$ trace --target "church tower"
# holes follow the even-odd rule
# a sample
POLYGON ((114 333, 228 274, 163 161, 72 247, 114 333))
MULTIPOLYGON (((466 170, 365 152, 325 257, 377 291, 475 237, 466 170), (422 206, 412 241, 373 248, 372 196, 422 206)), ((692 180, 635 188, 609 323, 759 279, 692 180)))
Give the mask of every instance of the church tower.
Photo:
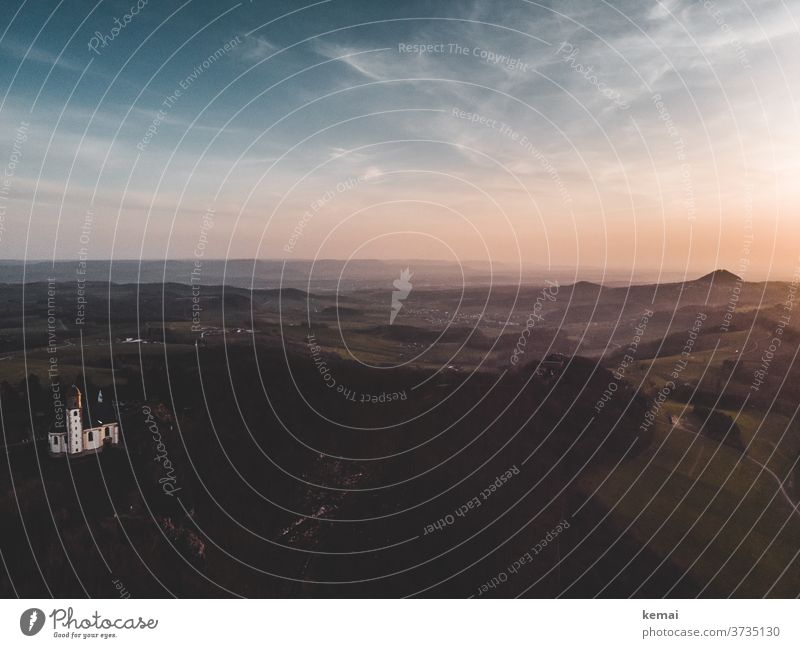
POLYGON ((81 393, 77 386, 73 384, 67 394, 67 442, 68 452, 72 454, 83 452, 83 427, 81 393))

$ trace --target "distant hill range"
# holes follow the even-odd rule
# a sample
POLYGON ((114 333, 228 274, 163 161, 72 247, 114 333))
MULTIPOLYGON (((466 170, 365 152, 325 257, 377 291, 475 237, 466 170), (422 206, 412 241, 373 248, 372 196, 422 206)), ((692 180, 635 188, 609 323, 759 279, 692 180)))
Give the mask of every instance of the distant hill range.
MULTIPOLYGON (((634 285, 681 283, 685 273, 645 271, 632 275, 630 271, 616 271, 594 267, 582 269, 579 273, 570 267, 534 268, 519 269, 515 264, 479 261, 452 262, 420 259, 396 260, 361 259, 348 261, 331 259, 305 260, 202 259, 200 272, 194 275, 196 283, 260 289, 286 287, 325 292, 344 292, 385 288, 398 278, 401 270, 407 267, 412 270, 414 290, 469 287, 493 284, 502 286, 515 285, 521 281, 526 285, 541 285, 545 279, 557 280, 564 286, 574 285, 577 290, 594 290, 601 284, 606 288, 634 285)), ((153 284, 168 283, 191 284, 193 278, 194 260, 93 260, 86 262, 85 274, 78 275, 78 261, 6 260, 0 262, 0 283, 12 284, 46 282, 51 279, 59 283, 76 281, 153 284)), ((692 281, 722 286, 741 280, 728 270, 718 270, 692 281)))
POLYGON ((373 260, 268 260, 236 259, 229 260, 201 259, 200 271, 192 275, 196 265, 193 259, 164 261, 146 260, 98 260, 88 261, 83 275, 77 275, 78 265, 77 261, 0 261, 0 283, 24 283, 45 282, 52 278, 57 282, 74 282, 78 279, 94 282, 135 283, 150 284, 163 282, 189 284, 194 280, 203 285, 226 285, 234 287, 264 289, 282 286, 306 290, 310 287, 318 291, 347 291, 391 286, 393 280, 398 278, 402 269, 410 267, 414 275, 414 287, 441 287, 465 284, 470 285, 488 284, 493 281, 506 284, 515 281, 519 273, 506 266, 490 268, 487 263, 467 261, 461 265, 433 260, 412 260, 395 261, 373 260))

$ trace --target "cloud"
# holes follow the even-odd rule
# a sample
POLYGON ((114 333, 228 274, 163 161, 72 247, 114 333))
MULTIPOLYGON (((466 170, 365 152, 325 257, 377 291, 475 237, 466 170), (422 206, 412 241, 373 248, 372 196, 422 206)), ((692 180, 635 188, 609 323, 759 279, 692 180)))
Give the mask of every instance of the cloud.
POLYGON ((0 50, 15 60, 21 61, 32 62, 75 72, 81 72, 85 66, 74 62, 62 55, 57 56, 44 49, 34 46, 27 47, 9 38, 5 38, 0 43, 0 50))
POLYGON ((370 80, 386 80, 392 78, 392 66, 386 64, 384 59, 376 55, 381 52, 388 51, 390 48, 370 48, 358 49, 350 46, 324 41, 316 38, 312 43, 312 49, 319 55, 332 61, 336 60, 370 80))
POLYGON ((247 63, 256 63, 262 61, 279 50, 280 48, 265 38, 258 36, 251 35, 246 37, 244 44, 237 48, 240 58, 247 63))

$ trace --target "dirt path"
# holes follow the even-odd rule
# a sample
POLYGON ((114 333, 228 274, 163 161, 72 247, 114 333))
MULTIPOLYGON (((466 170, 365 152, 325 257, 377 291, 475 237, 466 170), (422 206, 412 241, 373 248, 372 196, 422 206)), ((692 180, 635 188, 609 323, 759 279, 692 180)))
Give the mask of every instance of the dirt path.
MULTIPOLYGON (((785 480, 781 480, 779 476, 771 469, 764 464, 743 452, 742 458, 758 466, 776 482, 781 494, 796 515, 800 516, 800 503, 796 503, 789 494, 784 485, 785 480)), ((686 432, 695 436, 700 436, 699 432, 689 427, 685 424, 682 418, 672 427, 686 432)), ((693 465, 691 473, 695 470, 693 465)))

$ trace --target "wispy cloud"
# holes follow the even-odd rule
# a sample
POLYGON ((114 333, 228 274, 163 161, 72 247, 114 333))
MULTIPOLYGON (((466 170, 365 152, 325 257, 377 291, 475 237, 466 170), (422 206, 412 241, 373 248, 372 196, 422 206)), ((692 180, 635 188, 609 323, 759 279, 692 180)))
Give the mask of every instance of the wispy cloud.
POLYGON ((82 65, 71 60, 63 55, 59 56, 44 49, 37 46, 26 46, 9 38, 5 38, 0 43, 0 50, 11 58, 21 62, 31 62, 51 67, 55 67, 75 72, 80 72, 85 68, 85 64, 82 65))
POLYGON ((253 63, 262 61, 279 50, 280 48, 262 36, 254 35, 250 35, 245 38, 245 42, 237 48, 238 54, 242 60, 249 63, 253 63))

